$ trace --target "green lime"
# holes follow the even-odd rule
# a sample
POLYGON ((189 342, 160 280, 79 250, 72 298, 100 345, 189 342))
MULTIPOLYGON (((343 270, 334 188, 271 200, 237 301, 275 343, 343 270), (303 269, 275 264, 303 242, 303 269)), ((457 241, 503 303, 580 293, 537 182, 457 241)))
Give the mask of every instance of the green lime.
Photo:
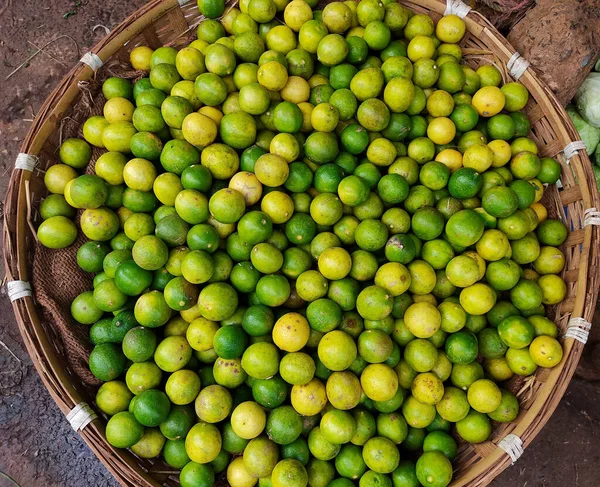
POLYGON ((423 452, 439 452, 443 454, 451 461, 456 457, 458 448, 455 440, 448 433, 441 431, 433 431, 427 435, 424 441, 423 448, 423 452))
POLYGON ((536 230, 536 234, 541 244, 558 247, 567 239, 568 231, 564 223, 559 220, 552 219, 548 219, 539 224, 536 230))
POLYGON ((435 239, 443 232, 445 221, 443 215, 436 209, 432 207, 428 207, 424 208, 421 208, 415 211, 411 220, 411 226, 413 231, 418 238, 426 241, 435 239))
POLYGON ((208 487, 215 484, 214 483, 215 476, 212 467, 208 464, 201 464, 191 461, 182 468, 179 476, 179 480, 182 487, 208 487))
POLYGON ((477 339, 474 334, 468 331, 459 331, 449 335, 446 341, 445 346, 446 354, 452 363, 457 364, 469 364, 474 361, 478 353, 478 344, 477 339))
POLYGON ((339 153, 339 147, 337 137, 333 132, 313 132, 307 137, 305 144, 305 152, 308 158, 314 163, 319 165, 334 161, 339 153))
POLYGON ((418 459, 416 463, 416 475, 421 485, 433 487, 444 487, 448 485, 452 478, 452 465, 450 461, 444 454, 439 451, 434 450, 432 451, 425 451, 418 459))
POLYGON ((534 281, 525 279, 521 279, 510 291, 511 302, 521 311, 528 311, 536 309, 542 302, 542 291, 539 285, 534 281))
POLYGON ((504 258, 498 261, 489 263, 485 273, 487 282, 497 291, 505 291, 509 290, 516 285, 520 278, 521 269, 512 259, 504 258))
POLYGON ((327 192, 331 193, 336 192, 341 181, 344 175, 343 169, 337 164, 330 163, 319 167, 314 174, 314 179, 313 186, 320 192, 327 192))
POLYGON ((515 137, 524 137, 528 136, 531 128, 531 125, 527 115, 522 112, 517 111, 510 113, 510 117, 512 118, 515 123, 515 137))
POLYGON ((471 210, 461 210, 451 216, 446 225, 446 234, 451 244, 467 247, 477 242, 483 234, 484 230, 484 223, 481 217, 475 212, 471 210))
POLYGON ((519 209, 522 210, 528 209, 535 200, 536 192, 534 186, 530 182, 523 180, 518 179, 509 183, 509 187, 517 194, 519 202, 519 209))
POLYGON ((94 376, 100 380, 105 382, 114 380, 124 372, 126 364, 126 359, 122 351, 120 346, 110 343, 103 343, 94 347, 88 359, 90 370, 94 376))
POLYGON ((466 199, 477 195, 482 186, 483 182, 481 175, 474 169, 465 167, 457 170, 451 175, 448 183, 448 187, 451 196, 460 199, 466 199))
POLYGON ((519 206, 520 201, 517 193, 511 188, 504 186, 496 186, 486 191, 482 199, 482 204, 483 208, 488 214, 498 218, 506 218, 513 214, 519 206))
POLYGON ((463 420, 458 421, 456 426, 457 432, 461 438, 470 443, 480 443, 486 441, 489 437, 492 431, 492 425, 487 415, 478 412, 472 409, 463 420))
POLYGON ((157 341, 156 335, 149 329, 142 327, 136 327, 128 330, 123 339, 123 352, 128 359, 134 362, 143 362, 152 358, 156 347, 157 341))
POLYGON ((129 448, 138 442, 142 437, 144 432, 144 428, 136 419, 133 413, 125 411, 115 414, 108 422, 106 428, 106 436, 109 443, 113 446, 119 448, 129 448))
MULTIPOLYGON (((39 209, 41 218, 45 220, 57 216, 64 217, 68 219, 73 219, 76 214, 76 209, 69 205, 64 196, 60 194, 50 194, 40 203, 40 207, 39 209)), ((108 204, 109 197, 106 198, 108 204)), ((109 195, 110 197, 110 187, 109 189, 109 195)), ((116 186, 110 186, 116 188, 116 186)))
POLYGON ((268 275, 262 277, 258 282, 256 288, 257 297, 262 304, 272 307, 280 306, 286 302, 291 293, 289 281, 283 276, 279 275, 268 275))
POLYGON ((502 321, 498 326, 498 334, 503 343, 508 347, 515 349, 521 349, 527 347, 535 337, 535 329, 526 319, 520 316, 509 316, 502 321))

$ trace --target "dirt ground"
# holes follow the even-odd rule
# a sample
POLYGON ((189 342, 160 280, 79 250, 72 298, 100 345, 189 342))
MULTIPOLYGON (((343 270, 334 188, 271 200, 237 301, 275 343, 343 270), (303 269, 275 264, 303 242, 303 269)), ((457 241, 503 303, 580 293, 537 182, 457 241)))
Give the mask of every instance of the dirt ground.
MULTIPOLYGON (((74 0, 0 0, 0 121, 0 196, 3 201, 11 169, 21 143, 37 110, 64 73, 95 43, 110 29, 143 4, 143 0, 90 0, 81 2, 74 0), (45 51, 27 61, 41 47, 45 51)), ((118 485, 68 424, 44 388, 23 346, 8 299, 3 294, 0 298, 0 487, 15 486, 2 475, 10 475, 21 487, 77 487, 89 485, 109 487, 118 485)), ((600 485, 600 448, 600 384, 574 380, 551 420, 516 465, 508 469, 491 484, 495 487, 543 487, 547 486, 588 487, 600 485)))

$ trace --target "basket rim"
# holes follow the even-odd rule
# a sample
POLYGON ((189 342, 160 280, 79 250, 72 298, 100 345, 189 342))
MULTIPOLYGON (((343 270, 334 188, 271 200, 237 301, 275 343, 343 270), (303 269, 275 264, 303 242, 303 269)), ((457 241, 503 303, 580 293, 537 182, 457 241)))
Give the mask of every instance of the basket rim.
MULTIPOLYGON (((68 371, 61 367, 53 346, 45 333, 34 299, 26 297, 12 303, 17 323, 29 354, 47 390, 65 415, 83 400, 68 371)), ((12 171, 5 201, 6 206, 4 228, 4 260, 7 280, 29 281, 30 275, 26 238, 29 231, 26 207, 29 181, 33 173, 16 169, 12 171)), ((563 341, 564 357, 560 365, 552 369, 532 406, 517 424, 513 434, 524 437, 524 447, 529 444, 552 415, 573 375, 583 349, 583 344, 571 338, 563 341)), ((48 138, 55 129, 51 121, 64 108, 70 107, 79 92, 78 83, 92 79, 95 73, 85 64, 77 63, 50 94, 40 109, 20 149, 22 153, 37 155, 48 138)), ((103 420, 97 418, 86 428, 78 433, 119 483, 125 486, 144 485, 155 487, 162 485, 157 476, 145 471, 129 451, 113 449, 106 441, 103 420)), ((90 50, 105 63, 127 42, 169 11, 189 3, 184 0, 152 0, 123 21, 90 50)), ((580 316, 590 321, 599 291, 592 282, 598 269, 590 267, 590 249, 595 248, 600 240, 600 228, 590 225, 583 228, 583 242, 572 316, 580 316)), ((451 483, 452 487, 468 485, 485 485, 511 464, 510 458, 501 448, 495 448, 451 483)), ((468 32, 479 38, 483 32, 495 41, 497 51, 493 51, 505 64, 516 51, 481 13, 471 10, 465 20, 468 32)), ((551 91, 532 69, 528 69, 520 80, 544 93, 562 124, 554 128, 561 130, 564 139, 570 141, 577 140, 577 133, 565 111, 551 91)), ((579 180, 582 199, 587 208, 600 207, 600 199, 595 185, 589 186, 580 182, 594 180, 587 155, 579 153, 571 159, 570 164, 579 180)), ((442 0, 399 0, 406 5, 420 5, 443 16, 447 4, 442 0)))

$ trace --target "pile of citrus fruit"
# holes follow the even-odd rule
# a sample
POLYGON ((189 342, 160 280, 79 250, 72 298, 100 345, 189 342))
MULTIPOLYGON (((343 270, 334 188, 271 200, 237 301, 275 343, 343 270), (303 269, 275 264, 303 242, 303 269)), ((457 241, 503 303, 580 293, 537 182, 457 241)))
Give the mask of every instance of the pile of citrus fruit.
POLYGON ((77 250, 77 262, 84 271, 94 273, 94 288, 75 297, 70 311, 77 322, 90 326, 90 370, 102 382, 95 403, 110 418, 105 433, 110 444, 147 458, 162 456, 169 466, 180 470, 181 487, 211 487, 221 472, 232 487, 375 487, 444 487, 450 483, 458 438, 475 444, 489 439, 494 422, 511 422, 519 413, 518 399, 503 384, 514 375, 527 376, 562 362, 557 326, 545 316, 545 305, 555 305, 565 298, 564 255, 559 248, 568 235, 564 223, 549 218, 541 200, 545 185, 557 182, 562 169, 554 159, 540 157, 524 112, 529 92, 520 83, 503 83, 500 71, 490 64, 474 70, 461 62, 465 23, 452 14, 437 23, 392 1, 332 2, 319 12, 313 0, 248 0, 224 12, 222 1, 201 0, 199 7, 208 18, 197 27, 198 39, 183 49, 136 47, 131 53, 132 67, 150 73, 135 82, 112 77, 103 82, 104 110, 84 123, 82 139, 66 139, 60 148, 61 163, 49 168, 44 179, 51 194, 41 205, 40 243, 53 248, 69 247, 78 235, 73 219, 79 208, 79 227, 89 240, 77 250), (93 147, 105 149, 89 168, 93 147))

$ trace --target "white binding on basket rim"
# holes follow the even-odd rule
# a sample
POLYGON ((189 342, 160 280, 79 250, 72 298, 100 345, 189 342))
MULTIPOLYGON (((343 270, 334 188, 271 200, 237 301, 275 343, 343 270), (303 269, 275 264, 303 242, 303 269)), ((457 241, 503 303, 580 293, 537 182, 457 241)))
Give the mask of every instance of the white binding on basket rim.
POLYGON ((32 296, 32 288, 29 282, 20 280, 16 280, 7 282, 7 293, 9 298, 12 303, 17 300, 28 296, 32 296))
POLYGON ((600 211, 599 211, 594 207, 590 208, 589 208, 584 211, 584 227, 590 225, 600 225, 600 211))
POLYGON ((186 4, 190 3, 191 0, 178 0, 178 4, 181 6, 185 6, 186 4))
POLYGON ((471 7, 460 0, 446 0, 446 9, 443 16, 451 15, 455 15, 463 19, 466 17, 471 10, 471 7))
POLYGON ((576 155, 580 150, 587 150, 584 142, 580 140, 574 141, 567 144, 563 150, 564 155, 567 163, 570 163, 570 159, 576 155))
POLYGON ((530 65, 531 64, 516 51, 509 60, 507 64, 507 68, 510 74, 515 80, 519 80, 523 75, 530 65))
POLYGON ((66 418, 69 422, 72 428, 77 432, 78 432, 84 428, 92 421, 98 417, 91 407, 85 402, 81 402, 74 407, 67 415, 66 418))
POLYGON ((39 160, 37 156, 24 153, 19 153, 15 161, 15 169, 25 170, 32 172, 39 160))
POLYGON ((87 65, 95 72, 96 72, 103 66, 103 62, 100 57, 96 54, 92 52, 88 52, 83 55, 80 61, 81 62, 87 65))
POLYGON ((591 323, 581 317, 574 317, 569 320, 568 327, 566 332, 562 338, 571 338, 576 340, 582 343, 582 344, 586 344, 588 339, 591 328, 591 323))
POLYGON ((508 434, 504 439, 499 442, 497 446, 502 449, 508 454, 511 459, 511 466, 521 457, 524 452, 523 442, 519 436, 512 434, 508 434))

